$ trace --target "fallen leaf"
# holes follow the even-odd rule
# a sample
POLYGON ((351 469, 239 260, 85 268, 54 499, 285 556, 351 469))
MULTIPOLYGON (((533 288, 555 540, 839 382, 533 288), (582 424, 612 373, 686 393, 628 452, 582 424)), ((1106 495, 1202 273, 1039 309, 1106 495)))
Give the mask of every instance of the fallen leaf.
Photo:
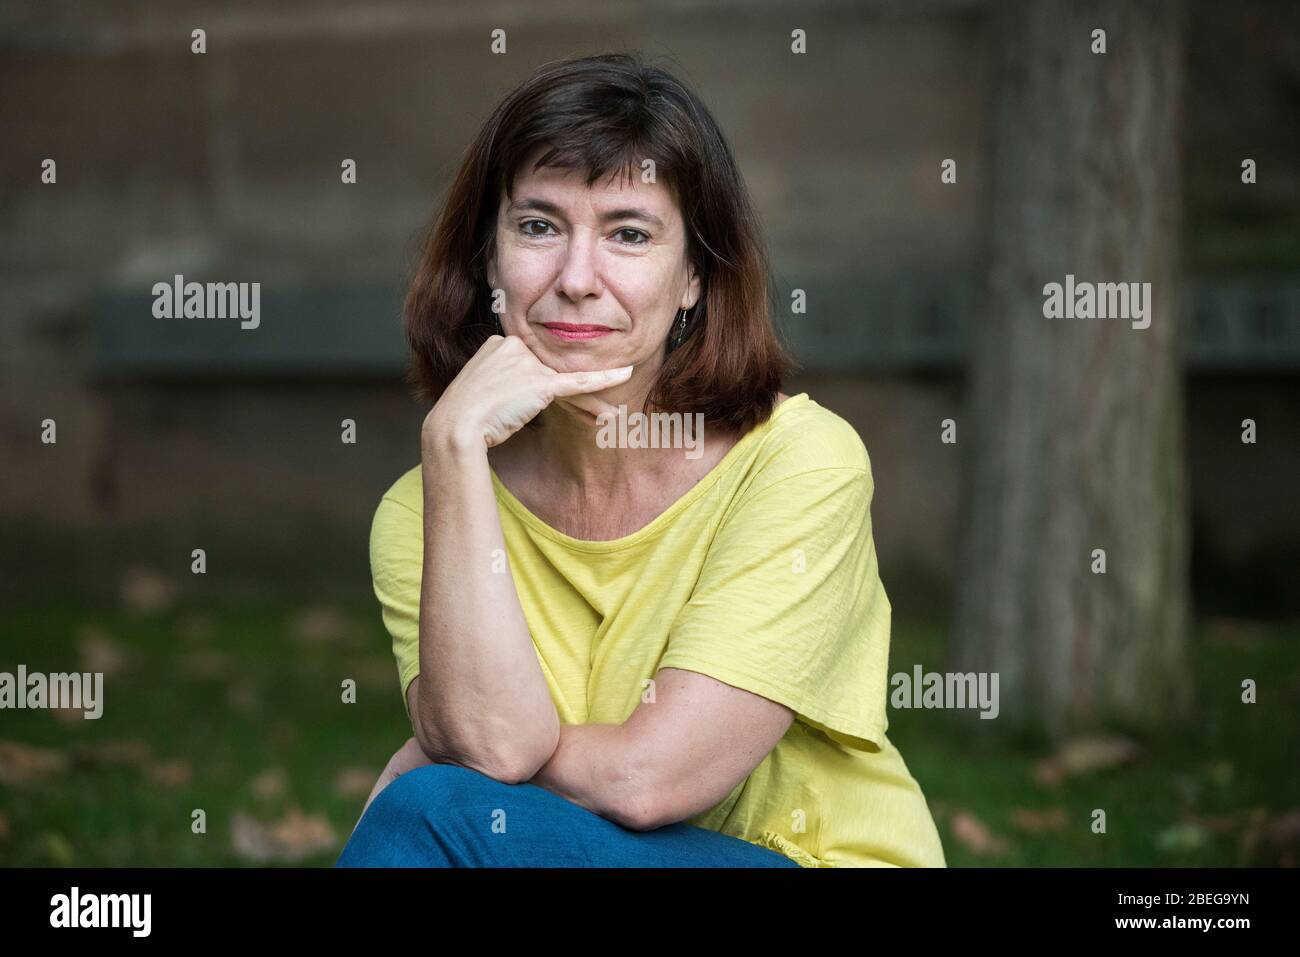
POLYGON ((297 859, 333 849, 336 844, 336 837, 332 827, 323 814, 307 815, 294 807, 288 814, 274 825, 273 833, 278 843, 284 848, 286 853, 297 859))
POLYGON ((175 602, 177 590, 174 582, 153 569, 145 567, 135 567, 128 570, 123 576, 120 589, 121 600, 128 609, 138 614, 149 615, 159 614, 169 609, 175 602))
POLYGON ((40 783, 46 779, 65 770, 68 765, 68 758, 64 752, 53 749, 28 746, 16 741, 0 740, 0 783, 10 786, 17 787, 40 783))
POLYGON ((297 640, 309 643, 331 643, 339 641, 348 636, 349 624, 347 618, 335 608, 327 607, 313 606, 301 610, 290 622, 290 633, 297 640))
POLYGON ((279 768, 265 770, 254 778, 249 785, 250 791, 258 798, 264 800, 274 800, 284 796, 288 790, 288 777, 285 771, 279 768))
POLYGON ((1059 806, 1048 809, 1038 810, 1019 808, 1013 808, 1010 815, 1010 822, 1013 827, 1026 833, 1040 833, 1061 831, 1067 826, 1067 819, 1065 809, 1059 806))
POLYGON ((967 811, 957 811, 952 816, 950 824, 954 839, 968 850, 980 856, 993 856, 1003 854, 1008 850, 1008 844, 1004 839, 991 832, 986 825, 973 814, 967 811))
POLYGON ((79 631, 77 644, 83 670, 92 673, 101 673, 106 677, 119 673, 124 666, 126 654, 122 646, 98 626, 85 625, 79 631))
POLYGON ((335 793, 341 797, 348 798, 367 797, 373 788, 379 777, 380 772, 369 768, 350 767, 339 770, 335 777, 334 784, 335 793))
POLYGON ((1136 744, 1126 738, 1115 736, 1107 736, 1077 738, 1063 743, 1055 754, 1038 762, 1034 769, 1034 777, 1040 784, 1055 785, 1068 777, 1091 773, 1123 765, 1135 761, 1140 752, 1136 744))
POLYGON ((85 708, 65 707, 67 708, 53 708, 49 709, 50 713, 58 723, 67 727, 80 727, 85 720, 85 708))
POLYGON ((182 759, 174 759, 150 765, 147 770, 147 777, 152 784, 160 788, 173 789, 185 786, 192 780, 193 772, 190 763, 182 759))
POLYGON ((232 820, 231 830, 233 851, 241 858, 261 863, 276 861, 296 862, 336 848, 336 837, 331 826, 323 815, 307 815, 297 808, 292 808, 285 816, 272 823, 263 823, 245 812, 237 811, 232 820))

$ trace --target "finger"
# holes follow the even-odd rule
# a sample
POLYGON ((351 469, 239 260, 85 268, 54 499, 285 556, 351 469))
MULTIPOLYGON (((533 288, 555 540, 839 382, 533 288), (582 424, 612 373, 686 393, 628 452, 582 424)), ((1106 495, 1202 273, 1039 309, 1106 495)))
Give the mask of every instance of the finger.
POLYGON ((570 396, 597 391, 624 382, 630 377, 633 366, 626 366, 614 369, 565 373, 558 373, 547 382, 553 396, 570 396))

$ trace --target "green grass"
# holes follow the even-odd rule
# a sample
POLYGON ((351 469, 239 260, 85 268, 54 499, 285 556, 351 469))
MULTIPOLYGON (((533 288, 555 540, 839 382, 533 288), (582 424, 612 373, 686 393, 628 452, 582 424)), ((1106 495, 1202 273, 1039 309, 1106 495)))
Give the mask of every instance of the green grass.
MULTIPOLYGON (((1136 761, 1067 778, 1053 786, 1038 782, 1033 770, 1052 750, 1044 745, 1018 744, 1001 735, 984 742, 979 720, 958 723, 945 713, 891 710, 889 733, 927 797, 940 827, 949 866, 1092 866, 1115 867, 1276 865, 1298 863, 1294 818, 1289 826, 1276 819, 1300 811, 1300 631, 1295 624, 1201 623, 1194 636, 1200 695, 1192 724, 1175 733, 1127 737, 1141 749, 1136 761), (981 851, 956 839, 952 825, 958 811, 973 815, 1004 845, 999 852, 981 851), (1064 827, 1035 834, 1016 829, 1013 810, 1063 811, 1064 827), (1241 703, 1241 679, 1255 678, 1260 696, 1253 706, 1241 703), (1105 810, 1106 834, 1092 832, 1093 809, 1105 810)), ((890 663, 922 661, 927 670, 942 670, 945 629, 938 623, 896 629, 890 663)))
MULTIPOLYGON (((60 720, 49 711, 0 710, 0 740, 53 749, 67 759, 67 767, 18 784, 0 767, 0 864, 101 866, 236 865, 255 863, 233 849, 232 820, 237 811, 271 822, 295 808, 328 821, 335 841, 298 863, 331 865, 359 813, 365 795, 336 787, 338 772, 352 767, 374 775, 408 734, 387 636, 371 603, 336 605, 342 626, 315 640, 299 636, 296 607, 228 604, 180 607, 154 617, 124 612, 38 608, 0 611, 0 671, 68 671, 79 667, 84 628, 97 628, 125 655, 121 669, 106 680, 104 715, 100 720, 60 720), (106 765, 83 757, 108 742, 145 742, 148 760, 106 765), (150 779, 150 764, 187 761, 193 777, 170 785, 150 779), (253 782, 266 771, 280 771, 287 785, 281 793, 259 793, 253 782), (341 682, 351 676, 358 684, 356 704, 341 702, 341 682), (191 833, 191 811, 206 811, 207 833, 191 833)), ((937 814, 949 865, 1224 865, 1289 862, 1295 846, 1278 849, 1267 822, 1300 806, 1296 743, 1300 740, 1300 646, 1294 626, 1201 627, 1197 639, 1201 700, 1195 725, 1161 740, 1140 741, 1144 756, 1133 764, 1068 779, 1055 789, 1035 782, 1032 770, 1045 751, 1029 745, 979 745, 951 718, 935 712, 890 712, 890 733, 937 814), (980 853, 953 834, 954 817, 972 815, 1004 844, 997 853, 980 853), (1036 833, 1017 831, 1012 816, 1015 808, 1064 811, 1064 828, 1036 833), (1260 704, 1240 705, 1238 686, 1242 675, 1258 678, 1260 704), (1092 834, 1090 812, 1099 807, 1107 811, 1107 834, 1092 834), (1220 831, 1208 826, 1217 817, 1228 821, 1220 831)), ((940 668, 944 623, 898 621, 892 663, 919 661, 940 668)))
POLYGON ((8 818, 8 836, 0 841, 0 863, 142 866, 247 863, 232 849, 231 820, 237 810, 271 822, 294 807, 327 817, 337 837, 337 846, 301 862, 331 864, 358 815, 365 795, 339 794, 334 776, 342 768, 369 768, 376 777, 391 753, 408 736, 386 637, 367 608, 357 610, 351 630, 335 640, 314 642, 293 639, 288 610, 250 607, 237 610, 179 612, 156 618, 79 614, 63 610, 5 614, 0 624, 0 670, 12 671, 20 661, 31 671, 65 671, 77 660, 77 629, 92 622, 127 649, 127 664, 105 682, 103 717, 63 723, 46 711, 4 711, 1 738, 75 753, 104 742, 143 740, 158 760, 183 759, 192 767, 192 780, 173 789, 152 785, 142 768, 129 765, 89 766, 75 762, 65 771, 19 787, 0 787, 0 813, 8 818), (281 768, 289 784, 284 793, 259 796, 251 786, 259 774, 281 768), (197 675, 184 665, 200 654, 227 656, 226 670, 197 675), (185 622, 210 620, 211 637, 186 637, 185 622), (341 684, 349 676, 358 682, 356 704, 343 704, 341 684), (198 807, 206 812, 207 834, 191 833, 191 812, 198 807))

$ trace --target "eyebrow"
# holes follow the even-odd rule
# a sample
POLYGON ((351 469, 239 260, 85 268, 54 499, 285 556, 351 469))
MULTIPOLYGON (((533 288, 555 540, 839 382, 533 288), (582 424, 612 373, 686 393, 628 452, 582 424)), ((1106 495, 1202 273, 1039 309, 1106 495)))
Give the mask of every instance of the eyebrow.
MULTIPOLYGON (((664 223, 660 218, 639 207, 623 207, 606 211, 601 217, 602 222, 632 219, 641 221, 660 229, 664 229, 664 223)), ((519 210, 532 210, 564 219, 562 210, 555 204, 546 200, 534 197, 528 197, 512 201, 508 207, 507 212, 519 210)))

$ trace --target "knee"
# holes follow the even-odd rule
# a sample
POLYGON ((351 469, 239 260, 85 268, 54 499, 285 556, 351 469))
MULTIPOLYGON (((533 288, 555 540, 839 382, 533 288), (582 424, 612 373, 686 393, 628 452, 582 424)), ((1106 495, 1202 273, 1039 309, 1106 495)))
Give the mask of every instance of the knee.
POLYGON ((454 863, 448 855, 446 838, 455 834, 466 808, 493 785, 502 786, 477 772, 457 766, 436 764, 415 769, 402 775, 381 791, 369 805, 346 844, 337 862, 340 867, 449 866, 454 863))
POLYGON ((431 764, 410 771, 400 776, 377 795, 367 811, 359 827, 370 824, 391 827, 415 823, 432 824, 442 821, 493 786, 503 786, 477 771, 450 764, 431 764))

